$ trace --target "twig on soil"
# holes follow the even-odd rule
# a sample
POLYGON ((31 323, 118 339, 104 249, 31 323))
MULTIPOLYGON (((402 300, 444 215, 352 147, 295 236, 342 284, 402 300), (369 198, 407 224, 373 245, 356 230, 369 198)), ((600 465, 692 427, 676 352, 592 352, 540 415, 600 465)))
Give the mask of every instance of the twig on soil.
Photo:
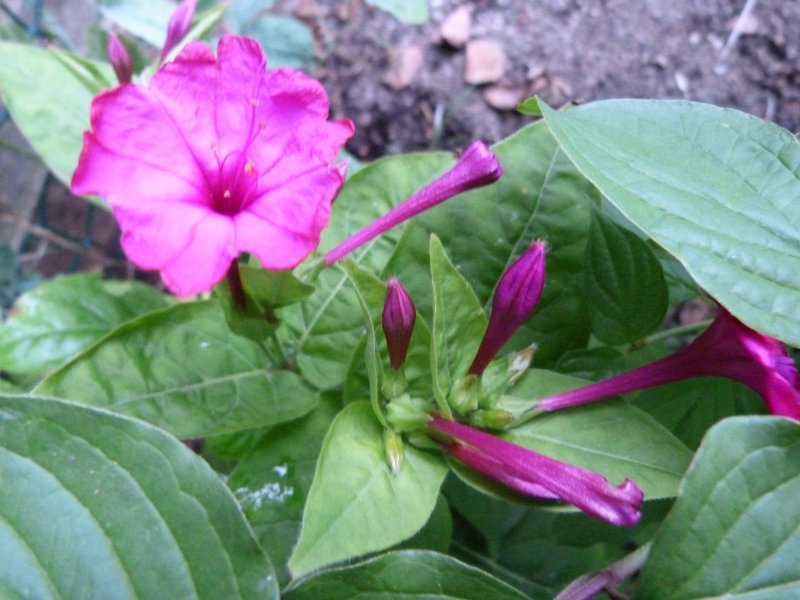
POLYGON ((714 72, 718 75, 723 75, 727 70, 725 63, 742 33, 747 22, 756 7, 758 0, 747 0, 733 28, 721 50, 714 68, 714 72))

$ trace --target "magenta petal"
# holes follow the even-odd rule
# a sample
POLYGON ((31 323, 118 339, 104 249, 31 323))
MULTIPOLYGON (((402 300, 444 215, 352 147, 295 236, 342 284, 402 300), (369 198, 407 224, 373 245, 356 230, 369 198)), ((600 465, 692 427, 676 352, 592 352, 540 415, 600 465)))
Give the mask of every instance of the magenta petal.
POLYGON ((465 451, 456 447, 448 447, 449 452, 484 474, 522 493, 529 485, 532 492, 544 487, 555 496, 574 505, 589 515, 619 526, 633 526, 640 520, 643 493, 634 482, 627 480, 619 486, 612 486, 602 475, 545 456, 465 425, 434 416, 429 424, 432 429, 450 436, 474 447, 474 449, 465 451))

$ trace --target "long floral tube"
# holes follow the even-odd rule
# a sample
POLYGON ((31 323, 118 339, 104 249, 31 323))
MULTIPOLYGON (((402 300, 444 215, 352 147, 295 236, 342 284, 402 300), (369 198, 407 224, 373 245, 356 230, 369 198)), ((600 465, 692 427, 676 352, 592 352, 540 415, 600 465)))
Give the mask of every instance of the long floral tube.
POLYGON ((422 212, 460 193, 492 183, 502 175, 502 166, 496 157, 483 142, 477 141, 471 144, 452 168, 440 177, 385 214, 356 233, 325 254, 325 264, 330 266, 357 248, 386 231, 422 212))
POLYGON ((483 475, 496 481, 523 495, 549 499, 560 499, 572 504, 590 516, 625 528, 637 524, 641 515, 642 491, 633 481, 627 480, 619 486, 613 486, 600 474, 550 458, 501 439, 479 430, 435 415, 429 423, 430 429, 448 436, 458 441, 444 444, 445 450, 455 458, 483 475))
POLYGON ((530 411, 552 411, 580 405, 606 398, 685 379, 704 376, 721 376, 741 382, 762 395, 771 413, 800 420, 800 395, 796 368, 781 342, 747 327, 721 306, 715 319, 706 331, 682 350, 654 362, 589 386, 550 396, 539 401, 530 411))

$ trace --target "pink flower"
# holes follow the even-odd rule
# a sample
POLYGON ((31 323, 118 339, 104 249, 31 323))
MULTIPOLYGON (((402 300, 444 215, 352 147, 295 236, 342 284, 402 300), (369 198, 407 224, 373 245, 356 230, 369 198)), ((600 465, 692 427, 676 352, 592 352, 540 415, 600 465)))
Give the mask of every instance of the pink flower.
POLYGON ((362 245, 386 231, 420 213, 425 211, 450 198, 466 191, 490 184, 499 179, 503 171, 502 166, 496 157, 483 142, 477 141, 471 144, 451 169, 390 211, 356 233, 328 252, 325 256, 325 264, 329 266, 362 245))
POLYGON ((266 59, 258 43, 245 37, 223 36, 218 43, 218 58, 204 43, 189 43, 173 62, 167 63, 153 76, 149 86, 124 85, 97 95, 91 106, 91 131, 84 133, 84 145, 72 183, 74 194, 99 194, 111 205, 122 229, 122 247, 132 262, 143 269, 159 270, 167 287, 179 296, 207 291, 224 276, 229 265, 242 251, 254 254, 268 270, 292 269, 318 246, 321 232, 329 222, 330 204, 344 181, 344 163, 330 166, 330 162, 354 131, 351 121, 328 122, 328 97, 320 83, 300 72, 287 69, 265 71, 266 59))
POLYGON ((794 362, 781 342, 749 328, 720 306, 715 319, 708 329, 686 347, 672 355, 601 382, 546 398, 538 402, 533 409, 551 411, 587 403, 604 398, 693 377, 710 376, 724 377, 741 382, 762 395, 771 413, 800 420, 800 387, 794 362))
POLYGON ((456 459, 485 476, 490 478, 523 495, 546 499, 560 499, 572 504, 590 516, 618 526, 627 527, 637 524, 641 515, 642 491, 633 481, 627 480, 619 486, 612 486, 602 475, 548 457, 462 424, 434 416, 429 423, 429 428, 459 441, 444 444, 445 450, 456 459))
POLYGON ((491 315, 483 338, 470 369, 469 374, 481 375, 489 363, 517 329, 529 319, 537 305, 543 289, 545 276, 545 242, 535 241, 502 275, 494 295, 491 315))

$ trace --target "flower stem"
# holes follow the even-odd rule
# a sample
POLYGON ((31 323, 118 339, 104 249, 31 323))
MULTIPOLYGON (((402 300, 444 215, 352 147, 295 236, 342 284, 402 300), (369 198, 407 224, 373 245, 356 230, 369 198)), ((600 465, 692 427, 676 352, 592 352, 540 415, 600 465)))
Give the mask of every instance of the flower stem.
POLYGON ((678 326, 660 331, 645 338, 636 344, 637 349, 638 348, 675 336, 682 335, 706 328, 712 323, 712 318, 678 326))
POLYGON ((236 304, 241 308, 246 308, 246 298, 242 283, 238 262, 238 261, 235 257, 231 263, 226 276, 231 296, 236 304))

